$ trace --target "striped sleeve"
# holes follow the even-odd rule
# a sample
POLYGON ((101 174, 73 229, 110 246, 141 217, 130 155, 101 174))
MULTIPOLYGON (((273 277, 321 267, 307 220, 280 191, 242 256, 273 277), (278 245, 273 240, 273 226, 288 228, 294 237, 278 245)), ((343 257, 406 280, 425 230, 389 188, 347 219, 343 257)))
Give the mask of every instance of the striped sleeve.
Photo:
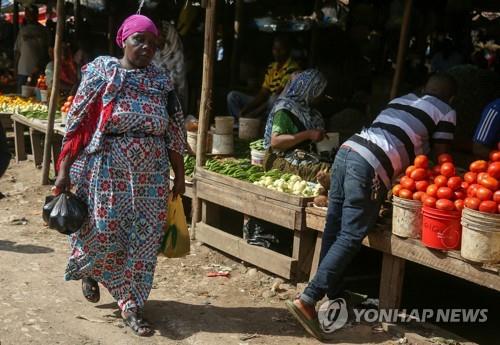
POLYGON ((454 140, 454 135, 456 124, 456 114, 455 110, 451 110, 441 118, 438 122, 432 137, 434 143, 449 143, 454 140))
POLYGON ((499 110, 495 107, 489 107, 484 110, 479 123, 476 129, 473 140, 476 143, 482 144, 487 146, 491 146, 500 140, 499 138, 500 128, 500 117, 499 110))

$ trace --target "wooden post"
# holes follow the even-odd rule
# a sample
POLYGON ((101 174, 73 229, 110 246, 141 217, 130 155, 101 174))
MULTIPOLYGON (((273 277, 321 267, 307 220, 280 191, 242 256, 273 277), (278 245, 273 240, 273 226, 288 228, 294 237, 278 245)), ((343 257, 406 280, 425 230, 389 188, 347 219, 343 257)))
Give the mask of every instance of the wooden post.
POLYGON ((14 37, 14 41, 16 40, 19 29, 19 2, 16 0, 14 0, 13 7, 13 23, 14 37))
POLYGON ((395 308, 399 308, 401 303, 403 284, 404 280, 405 264, 406 263, 405 259, 394 256, 388 253, 384 253, 383 256, 380 285, 379 298, 379 309, 395 308))
POLYGON ((75 30, 75 34, 77 41, 81 38, 81 9, 80 0, 75 0, 74 3, 74 10, 75 30))
POLYGON ((60 72, 62 45, 62 41, 64 22, 65 15, 64 14, 64 0, 57 0, 57 18, 55 42, 54 53, 54 71, 52 88, 49 102, 48 117, 47 130, 45 138, 43 157, 42 180, 42 184, 45 185, 49 184, 49 174, 51 159, 51 149, 53 133, 54 122, 58 99, 60 79, 60 72))
POLYGON ((244 5, 243 0, 236 0, 235 7, 234 33, 234 36, 231 59, 231 66, 230 85, 232 88, 236 85, 239 78, 240 51, 241 31, 243 20, 243 7, 244 5))
MULTIPOLYGON (((217 0, 206 0, 204 53, 203 64, 202 85, 200 106, 199 115, 199 121, 196 154, 196 168, 203 166, 205 158, 207 133, 212 109, 212 92, 215 51, 216 17, 216 6, 217 0)), ((201 220, 201 204, 197 196, 196 187, 192 204, 194 208, 193 213, 191 232, 191 237, 195 239, 195 224, 201 220)))
POLYGON ((404 65, 405 56, 408 43, 408 37, 409 25, 411 17, 412 6, 413 0, 405 0, 405 5, 402 25, 401 27, 399 44, 397 56, 396 68, 391 89, 390 96, 391 99, 395 98, 398 94, 399 88, 401 82, 404 65))
MULTIPOLYGON (((317 54, 319 42, 320 30, 317 26, 318 25, 314 25, 311 29, 311 39, 309 55, 310 54, 308 61, 310 66, 314 66, 317 62, 317 54)), ((318 13, 321 9, 321 4, 322 4, 321 0, 315 0, 314 11, 318 13)))

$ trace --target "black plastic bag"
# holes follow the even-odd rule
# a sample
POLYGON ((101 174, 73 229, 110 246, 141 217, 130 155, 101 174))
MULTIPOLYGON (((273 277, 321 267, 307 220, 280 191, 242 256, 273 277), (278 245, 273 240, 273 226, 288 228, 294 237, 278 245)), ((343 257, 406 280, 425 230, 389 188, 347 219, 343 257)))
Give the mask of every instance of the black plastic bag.
POLYGON ((87 210, 87 206, 72 193, 70 192, 64 192, 56 196, 47 196, 43 208, 43 219, 48 224, 49 228, 54 229, 63 234, 69 235, 78 231, 84 223, 87 217, 88 212, 87 210))
POLYGON ((271 248, 271 246, 279 244, 279 239, 267 228, 269 227, 267 222, 258 220, 254 218, 250 218, 248 222, 244 225, 243 229, 244 237, 247 241, 248 244, 259 246, 266 248, 271 248))

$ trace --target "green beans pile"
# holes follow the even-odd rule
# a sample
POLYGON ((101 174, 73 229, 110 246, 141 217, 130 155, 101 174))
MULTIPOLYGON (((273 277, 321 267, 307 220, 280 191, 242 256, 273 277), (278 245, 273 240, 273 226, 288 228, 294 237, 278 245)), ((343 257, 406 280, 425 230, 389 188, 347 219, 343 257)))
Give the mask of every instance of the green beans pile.
POLYGON ((249 159, 226 159, 222 160, 212 159, 208 159, 205 165, 205 168, 210 171, 235 178, 241 180, 252 182, 258 181, 265 174, 261 166, 252 165, 249 159))
POLYGON ((249 144, 250 149, 258 151, 265 151, 264 145, 264 141, 263 139, 259 139, 259 140, 254 141, 249 144))
POLYGON ((196 159, 194 156, 186 155, 184 157, 184 164, 185 172, 185 176, 190 177, 192 177, 194 173, 195 163, 196 163, 196 159))

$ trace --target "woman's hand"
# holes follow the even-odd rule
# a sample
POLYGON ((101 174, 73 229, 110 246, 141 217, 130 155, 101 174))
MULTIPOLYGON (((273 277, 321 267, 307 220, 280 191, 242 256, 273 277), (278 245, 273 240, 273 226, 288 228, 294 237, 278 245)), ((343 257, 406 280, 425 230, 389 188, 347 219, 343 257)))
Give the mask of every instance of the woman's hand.
POLYGON ((177 177, 177 175, 174 179, 174 184, 172 189, 173 199, 177 198, 176 197, 185 193, 185 180, 184 176, 181 176, 177 177))
POLYGON ((69 174, 66 170, 62 169, 61 168, 56 179, 55 184, 54 182, 55 188, 54 193, 57 195, 63 192, 68 191, 69 191, 70 187, 70 179, 69 174))
POLYGON ((324 139, 325 135, 325 131, 324 130, 316 129, 310 129, 312 130, 308 130, 308 134, 309 140, 313 141, 314 142, 318 142, 324 139))

